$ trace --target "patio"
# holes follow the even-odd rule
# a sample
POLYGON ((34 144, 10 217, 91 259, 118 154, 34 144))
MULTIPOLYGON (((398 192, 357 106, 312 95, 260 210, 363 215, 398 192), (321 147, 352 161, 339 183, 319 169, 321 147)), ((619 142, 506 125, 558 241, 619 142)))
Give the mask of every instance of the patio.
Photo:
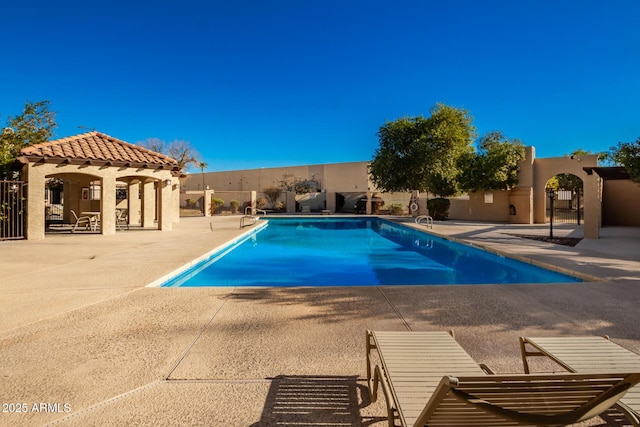
MULTIPOLYGON (((508 234, 548 234, 548 226, 454 222, 436 223, 432 231, 603 279, 599 281, 562 285, 506 285, 405 287, 260 289, 200 288, 148 288, 144 286, 240 233, 238 216, 181 218, 170 233, 141 229, 109 235, 51 235, 43 240, 0 242, 1 273, 0 296, 0 394, 4 403, 26 403, 27 413, 0 413, 0 425, 196 425, 263 426, 297 423, 304 425, 386 425, 384 402, 369 403, 365 377, 365 330, 455 330, 457 339, 476 361, 485 363, 498 372, 523 372, 518 349, 519 335, 606 334, 624 347, 640 353, 640 291, 640 229, 602 228, 600 240, 583 240, 574 248, 514 237, 508 234), (295 390, 296 399, 291 400, 289 390, 295 390)), ((581 237, 582 229, 562 224, 554 229, 554 234, 581 237)), ((614 412, 605 420, 597 419, 585 425, 621 425, 614 412)))

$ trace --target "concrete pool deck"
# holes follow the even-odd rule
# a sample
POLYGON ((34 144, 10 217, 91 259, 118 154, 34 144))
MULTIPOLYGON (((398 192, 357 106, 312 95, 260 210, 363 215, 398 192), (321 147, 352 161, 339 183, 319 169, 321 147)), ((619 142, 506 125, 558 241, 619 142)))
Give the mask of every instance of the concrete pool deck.
MULTIPOLYGON (((368 402, 365 375, 364 330, 455 330, 457 339, 477 362, 485 363, 498 372, 522 372, 517 340, 520 335, 608 335, 618 343, 640 354, 640 228, 603 228, 600 240, 583 240, 574 249, 508 235, 548 233, 548 226, 491 224, 449 221, 434 224, 433 232, 596 277, 601 281, 558 285, 491 285, 410 287, 257 289, 235 288, 150 288, 144 286, 241 233, 238 216, 209 218, 182 218, 171 232, 132 229, 110 236, 69 234, 49 235, 42 241, 0 242, 0 383, 0 426, 177 425, 237 426, 307 425, 386 425, 384 402, 368 402)), ((581 227, 556 224, 554 235, 581 237, 581 227)), ((623 425, 613 414, 605 420, 596 419, 584 425, 623 425)))

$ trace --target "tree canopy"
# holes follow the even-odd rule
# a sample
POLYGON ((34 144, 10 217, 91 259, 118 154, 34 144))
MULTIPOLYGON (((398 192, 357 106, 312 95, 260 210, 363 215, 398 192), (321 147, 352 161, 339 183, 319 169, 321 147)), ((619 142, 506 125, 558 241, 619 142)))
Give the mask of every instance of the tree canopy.
POLYGON ((200 161, 198 152, 192 147, 189 141, 181 140, 175 140, 168 143, 158 138, 148 138, 145 140, 139 142, 136 144, 153 151, 164 154, 176 160, 180 169, 185 169, 192 165, 202 168, 203 173, 206 166, 206 163, 200 161))
POLYGON ((284 191, 292 191, 298 194, 304 194, 309 193, 316 190, 317 186, 317 182, 298 177, 291 173, 284 173, 279 183, 279 187, 284 191))
POLYGON ((640 137, 638 137, 635 142, 619 142, 617 146, 611 146, 609 155, 615 164, 622 166, 624 166, 631 179, 640 185, 640 137))
POLYGON ((459 190, 457 178, 460 173, 458 158, 473 151, 471 144, 476 134, 473 119, 468 111, 437 103, 431 110, 431 116, 426 118, 422 116, 408 117, 385 123, 378 131, 379 145, 369 166, 369 171, 376 186, 385 191, 410 191, 415 190, 426 191, 445 197, 455 195, 459 190))
POLYGON ((45 142, 53 137, 57 125, 55 121, 55 117, 56 113, 49 110, 50 101, 44 99, 43 101, 35 102, 26 101, 22 113, 16 116, 9 116, 0 135, 0 176, 7 178, 11 178, 13 174, 11 168, 21 149, 30 145, 45 142))
POLYGON ((525 157, 525 148, 519 139, 508 139, 499 131, 493 131, 480 138, 477 144, 478 148, 477 153, 470 153, 459 157, 459 166, 462 171, 460 178, 460 187, 466 191, 491 190, 506 190, 517 186, 519 164, 525 157))

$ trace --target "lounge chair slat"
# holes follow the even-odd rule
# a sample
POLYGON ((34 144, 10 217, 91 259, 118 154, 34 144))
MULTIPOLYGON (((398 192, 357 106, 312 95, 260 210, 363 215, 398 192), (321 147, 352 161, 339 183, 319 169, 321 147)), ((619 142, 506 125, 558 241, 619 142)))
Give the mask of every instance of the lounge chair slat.
MULTIPOLYGON (((525 354, 523 343, 541 352, 543 356, 548 357, 570 372, 587 373, 605 371, 610 372, 631 372, 640 370, 640 355, 628 350, 605 337, 591 336, 571 336, 569 337, 531 337, 521 338, 521 345, 523 361, 528 369, 527 357, 531 355, 525 354)), ((624 411, 631 411, 633 416, 640 419, 640 386, 635 386, 620 400, 624 411)))
POLYGON ((586 374, 486 375, 480 367, 449 334, 442 332, 371 332, 367 331, 367 373, 373 400, 377 397, 377 386, 381 385, 388 403, 389 421, 391 426, 396 415, 403 426, 412 426, 418 423, 433 426, 492 426, 555 425, 581 421, 596 415, 616 402, 626 389, 625 383, 634 384, 640 381, 640 369, 626 373, 597 372, 586 374), (380 361, 374 368, 373 358, 380 361))

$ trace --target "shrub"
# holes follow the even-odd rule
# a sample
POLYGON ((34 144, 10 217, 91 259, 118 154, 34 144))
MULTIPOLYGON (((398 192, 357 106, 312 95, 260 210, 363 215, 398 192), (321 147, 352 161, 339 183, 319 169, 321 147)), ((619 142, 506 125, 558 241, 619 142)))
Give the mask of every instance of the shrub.
POLYGON ((274 206, 276 210, 281 211, 285 211, 286 209, 286 203, 282 201, 277 201, 279 202, 276 202, 275 206, 274 206))
POLYGON ((219 198, 212 197, 211 202, 211 213, 212 215, 217 212, 218 212, 220 208, 224 205, 224 200, 219 198))
POLYGON ((430 215, 436 220, 443 220, 447 219, 449 212, 450 204, 450 200, 445 198, 435 198, 427 201, 427 207, 430 215))
POLYGON ((276 204, 283 191, 280 187, 271 186, 264 189, 263 192, 268 199, 272 207, 276 208, 275 207, 276 204))
POLYGON ((403 215, 405 214, 405 210, 403 205, 401 204, 392 204, 390 207, 390 214, 393 215, 403 215))
POLYGON ((237 200, 231 200, 230 203, 231 212, 235 214, 236 213, 237 213, 240 202, 237 200))
POLYGON ((266 199, 261 197, 256 200, 256 208, 259 209, 264 209, 267 203, 266 199))

